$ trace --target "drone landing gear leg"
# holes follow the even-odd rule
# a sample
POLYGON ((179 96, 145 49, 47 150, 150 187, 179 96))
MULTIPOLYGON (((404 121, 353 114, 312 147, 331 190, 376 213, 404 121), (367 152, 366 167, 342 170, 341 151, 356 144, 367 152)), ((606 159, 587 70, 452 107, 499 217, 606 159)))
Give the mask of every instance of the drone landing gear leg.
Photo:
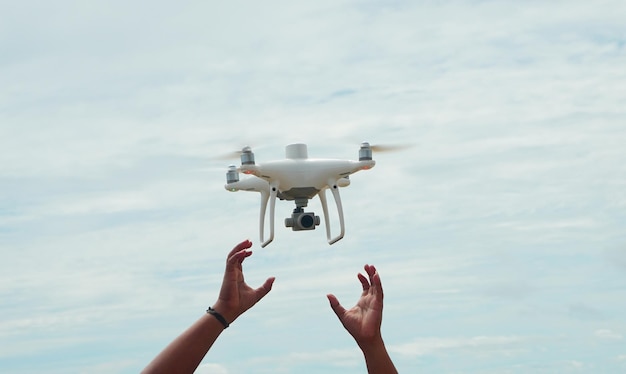
POLYGON ((269 199, 269 192, 263 191, 261 193, 261 200, 260 215, 259 219, 260 225, 260 239, 263 244, 264 238, 264 225, 265 221, 267 204, 269 199))
POLYGON ((328 186, 332 193, 336 203, 339 218, 340 226, 340 234, 333 238, 331 238, 330 227, 330 222, 326 197, 325 190, 320 191, 319 195, 323 210, 326 230, 328 244, 331 245, 342 239, 345 233, 345 228, 343 212, 342 205, 338 188, 336 181, 329 181, 328 186))
POLYGON ((261 246, 263 248, 272 242, 274 238, 274 227, 275 205, 277 195, 278 187, 277 185, 270 185, 270 190, 269 197, 267 193, 262 194, 262 202, 260 222, 260 238, 262 243, 261 246), (266 207, 268 200, 268 196, 270 201, 270 232, 268 240, 264 242, 264 227, 266 207))

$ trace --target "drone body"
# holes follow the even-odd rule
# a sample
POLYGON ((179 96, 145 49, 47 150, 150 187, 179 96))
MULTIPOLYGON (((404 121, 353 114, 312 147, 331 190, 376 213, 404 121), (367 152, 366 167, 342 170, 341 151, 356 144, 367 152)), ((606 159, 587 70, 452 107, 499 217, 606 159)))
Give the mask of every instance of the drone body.
POLYGON ((359 161, 335 159, 308 159, 307 145, 301 143, 288 145, 286 149, 286 158, 257 165, 250 147, 245 147, 241 154, 241 167, 230 166, 227 173, 227 183, 224 188, 232 192, 241 190, 261 192, 260 235, 262 248, 266 246, 274 239, 274 222, 276 198, 283 200, 294 201, 296 206, 290 218, 285 218, 285 225, 295 231, 308 230, 314 230, 316 226, 320 224, 320 218, 312 212, 304 212, 303 208, 307 206, 309 199, 319 196, 323 211, 328 243, 333 244, 343 238, 345 231, 343 212, 339 191, 339 187, 344 187, 350 184, 349 175, 362 170, 370 169, 375 166, 375 162, 372 158, 372 150, 369 143, 363 142, 359 151, 359 161), (337 208, 341 233, 332 238, 330 231, 330 225, 326 195, 326 188, 332 192, 337 208), (268 239, 264 240, 264 228, 266 208, 270 203, 270 230, 268 239), (247 179, 239 180, 239 172, 254 176, 247 179))

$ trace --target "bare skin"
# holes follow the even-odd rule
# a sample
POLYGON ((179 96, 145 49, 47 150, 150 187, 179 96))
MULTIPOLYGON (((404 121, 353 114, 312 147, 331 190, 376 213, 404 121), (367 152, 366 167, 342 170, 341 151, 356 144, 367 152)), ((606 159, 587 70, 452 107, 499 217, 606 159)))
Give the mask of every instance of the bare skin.
POLYGON ((373 265, 365 265, 364 269, 368 276, 367 278, 359 272, 358 278, 362 286, 363 291, 360 298, 355 306, 347 311, 333 294, 327 294, 331 307, 347 331, 351 334, 362 351, 364 355, 369 374, 397 374, 397 371, 385 347, 381 333, 383 302, 383 291, 380 276, 373 265))
MULTIPOLYGON (((353 336, 364 355, 369 374, 391 374, 397 372, 386 350, 380 331, 382 320, 383 294, 380 278, 374 266, 364 265, 369 278, 358 274, 363 290, 361 297, 355 306, 349 310, 342 307, 336 297, 331 294, 327 295, 333 309, 348 332, 353 336)), ((141 373, 193 373, 224 329, 222 323, 212 315, 205 314, 167 346, 141 373)), ((260 287, 255 289, 246 284, 243 273, 242 262, 253 253, 247 249, 253 245, 247 240, 240 243, 231 250, 227 257, 226 267, 219 295, 213 307, 230 324, 270 292, 275 278, 270 276, 260 287)))
MULTIPOLYGON (((206 314, 201 317, 190 327, 173 341, 144 369, 141 373, 193 373, 196 369, 208 351, 225 328, 213 315, 206 314)), ((232 249, 228 255, 223 281, 218 299, 212 307, 225 318, 228 323, 232 323, 242 314, 253 306, 271 290, 275 277, 271 277, 266 280, 263 285, 258 288, 254 289, 245 283, 242 266, 243 261, 253 253, 247 250, 253 244, 247 240, 240 243, 232 249)))

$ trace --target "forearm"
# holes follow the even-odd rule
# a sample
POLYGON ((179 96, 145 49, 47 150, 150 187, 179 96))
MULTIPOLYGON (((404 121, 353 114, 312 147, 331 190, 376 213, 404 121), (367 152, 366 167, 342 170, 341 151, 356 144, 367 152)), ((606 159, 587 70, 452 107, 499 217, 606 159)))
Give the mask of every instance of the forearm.
POLYGON ((210 315, 206 314, 201 317, 190 327, 172 342, 141 372, 145 374, 152 373, 193 373, 208 351, 224 329, 224 327, 217 319, 210 315))
POLYGON ((368 371, 369 374, 397 374, 397 371, 387 351, 382 338, 381 338, 371 342, 358 344, 364 355, 368 371))

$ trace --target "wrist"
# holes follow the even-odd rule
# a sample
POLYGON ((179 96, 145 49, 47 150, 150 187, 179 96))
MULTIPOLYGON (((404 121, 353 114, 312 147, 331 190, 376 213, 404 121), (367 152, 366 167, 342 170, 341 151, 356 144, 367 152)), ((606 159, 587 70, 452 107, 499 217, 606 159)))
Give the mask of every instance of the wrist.
POLYGON ((398 372, 393 363, 388 353, 381 336, 377 339, 363 344, 359 343, 359 347, 360 347, 364 356, 367 368, 369 373, 376 373, 397 374, 398 372))
POLYGON ((222 325, 224 329, 228 328, 230 324, 229 323, 221 314, 211 307, 209 307, 206 312, 215 318, 222 325))
POLYGON ((225 321, 229 324, 233 323, 239 315, 235 310, 235 308, 229 307, 228 304, 218 300, 211 308, 225 319, 225 321))
POLYGON ((364 354, 367 354, 373 352, 379 352, 383 349, 385 349, 384 340, 383 342, 382 336, 379 335, 370 339, 363 339, 357 342, 357 344, 364 354))

